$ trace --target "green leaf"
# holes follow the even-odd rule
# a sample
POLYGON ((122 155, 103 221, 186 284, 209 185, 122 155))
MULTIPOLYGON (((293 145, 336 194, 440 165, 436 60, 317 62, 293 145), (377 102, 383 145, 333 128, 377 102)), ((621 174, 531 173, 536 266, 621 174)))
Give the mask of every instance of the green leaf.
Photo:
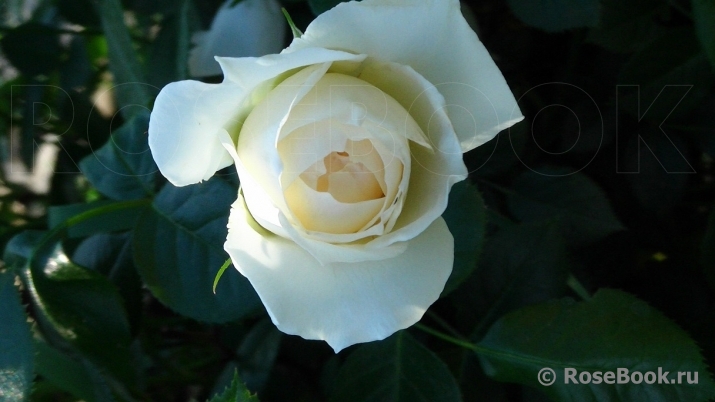
MULTIPOLYGON (((69 47, 69 53, 67 59, 63 62, 59 71, 60 77, 60 88, 79 88, 91 85, 91 80, 95 72, 88 54, 88 43, 87 38, 77 35, 72 38, 69 47)), ((66 116, 69 121, 74 119, 73 113, 77 113, 78 105, 72 104, 69 111, 60 116, 60 120, 66 116)), ((74 102, 71 96, 66 99, 74 102)))
POLYGON ((527 141, 530 137, 531 133, 527 134, 528 124, 518 124, 510 128, 501 132, 491 140, 464 155, 465 161, 468 166, 478 166, 471 172, 478 177, 491 177, 503 174, 516 165, 521 166, 520 160, 523 156, 524 152, 527 148, 527 141))
POLYGON ((339 372, 334 391, 330 398, 331 402, 350 401, 384 401, 397 402, 401 401, 418 402, 451 402, 462 401, 456 382, 447 367, 440 359, 405 332, 401 331, 382 341, 373 342, 361 346, 350 355, 339 372))
POLYGON ((713 209, 708 220, 706 232, 702 244, 702 256, 701 260, 705 274, 713 288, 715 288, 715 209, 713 209))
POLYGON ((239 374, 248 389, 258 392, 263 388, 268 379, 277 357, 281 342, 282 334, 267 317, 254 326, 243 340, 237 351, 239 374))
POLYGON ((558 401, 668 401, 704 401, 715 396, 715 386, 697 346, 685 332, 659 312, 631 295, 617 290, 604 289, 597 292, 590 301, 574 303, 570 298, 529 307, 510 313, 497 322, 477 346, 484 349, 480 357, 486 373, 494 379, 533 386, 558 401), (698 372, 698 385, 679 384, 645 384, 565 383, 565 368, 575 368, 579 373, 586 370, 590 373, 612 371, 616 373, 618 368, 647 373, 669 372, 667 379, 677 381, 677 372, 698 372), (544 367, 555 371, 555 382, 550 386, 541 386, 537 380, 537 375, 544 367))
POLYGON ((715 0, 692 0, 692 4, 693 14, 696 31, 702 47, 710 62, 712 67, 715 68, 715 0))
POLYGON ((484 202, 476 188, 467 181, 463 181, 454 185, 450 193, 448 206, 443 216, 454 238, 455 246, 455 256, 453 270, 442 293, 443 297, 454 289, 469 276, 476 267, 483 241, 486 224, 486 211, 484 202))
POLYGON ((95 2, 100 18, 102 27, 107 41, 109 57, 109 64, 114 80, 114 90, 122 114, 126 119, 147 108, 151 99, 150 87, 146 82, 138 56, 131 41, 129 31, 124 22, 124 14, 121 2, 117 0, 98 0, 95 2))
POLYGON ((255 395, 251 395, 239 377, 237 372, 235 372, 233 380, 230 387, 227 388, 222 394, 214 396, 209 402, 259 402, 259 399, 255 395))
POLYGON ((688 181, 695 171, 685 155, 692 155, 688 150, 688 143, 680 138, 675 136, 670 137, 661 133, 653 124, 651 133, 643 133, 638 137, 634 136, 626 141, 621 140, 625 145, 622 153, 624 161, 622 166, 626 172, 637 172, 637 174, 629 174, 625 176, 631 184, 633 194, 640 204, 642 210, 654 213, 661 217, 668 217, 672 210, 677 207, 686 194, 688 181))
POLYGON ((220 279, 228 267, 231 266, 232 262, 230 258, 229 257, 219 269, 214 279, 212 288, 214 295, 216 292, 216 288, 220 280, 220 279))
POLYGON ((187 79, 188 73, 188 64, 190 37, 189 18, 190 0, 181 0, 175 3, 164 18, 160 32, 152 44, 147 67, 147 78, 152 85, 160 88, 171 82, 187 79))
POLYGON ((143 213, 135 229, 133 242, 135 262, 146 285, 161 302, 181 314, 204 322, 224 322, 239 319, 260 306, 260 302, 249 282, 235 270, 224 276, 217 286, 215 296, 212 291, 212 284, 218 269, 227 257, 223 247, 227 233, 227 225, 230 206, 237 196, 237 190, 218 177, 207 182, 179 188, 167 184, 157 195, 151 208, 143 213))
POLYGON ((629 88, 618 88, 618 112, 625 111, 637 117, 639 123, 641 119, 651 120, 660 126, 666 119, 685 116, 690 110, 701 105, 703 100, 710 96, 715 79, 711 66, 702 51, 691 27, 665 29, 656 39, 635 53, 624 66, 618 79, 619 85, 637 86, 635 91, 623 91, 629 88))
POLYGON ((50 207, 48 211, 48 221, 50 228, 57 228, 61 229, 67 227, 67 236, 72 238, 83 237, 98 233, 127 230, 133 228, 140 215, 149 206, 150 200, 137 200, 116 202, 103 200, 89 203, 72 204, 64 206, 50 207))
POLYGON ((543 222, 510 226, 500 230, 486 242, 477 271, 469 279, 455 294, 454 298, 461 322, 467 323, 478 322, 475 327, 468 329, 472 331, 472 339, 480 338, 494 321, 508 312, 525 306, 543 302, 565 295, 569 261, 564 242, 555 224, 543 222))
POLYGON ((0 330, 0 399, 10 402, 27 400, 34 375, 33 368, 34 354, 30 329, 24 307, 21 303, 14 283, 15 277, 14 272, 0 272, 0 330))
POLYGON ((508 0, 509 7, 519 19, 526 24, 549 32, 554 32, 583 27, 590 27, 594 26, 598 23, 599 13, 599 0, 508 0))
POLYGON ((308 4, 312 12, 317 16, 341 3, 344 0, 308 0, 308 4))
POLYGON ((663 0, 601 0, 601 17, 598 25, 589 32, 588 39, 614 52, 629 52, 640 49, 656 37, 658 29, 657 17, 661 13, 668 10, 668 3, 663 0))
POLYGON ((53 337, 58 337, 85 355, 90 361, 107 370, 121 382, 130 385, 136 381, 136 374, 129 350, 131 339, 128 323, 121 299, 115 287, 105 278, 99 274, 82 268, 72 263, 57 245, 50 240, 55 235, 51 232, 42 238, 27 262, 30 266, 25 275, 25 282, 30 291, 35 310, 40 316, 40 324, 44 331, 51 331, 53 337))
MULTIPOLYGON (((35 22, 29 22, 15 28, 8 32, 3 34, 0 40, 0 47, 7 58, 17 69, 30 76, 48 73, 59 67, 62 50, 59 41, 59 35, 56 30, 51 27, 35 22)), ((30 115, 26 117, 27 119, 31 119, 30 115)))
POLYGON ((120 294, 132 328, 138 328, 141 323, 143 306, 142 301, 143 296, 141 279, 138 274, 133 260, 131 232, 119 234, 98 234, 87 238, 76 248, 72 256, 72 260, 79 265, 100 273, 116 286, 120 294))
POLYGON ((568 240, 570 244, 580 245, 596 241, 610 234, 625 229, 611 208, 604 192, 592 181, 586 176, 580 173, 567 174, 563 171, 544 168, 541 173, 528 171, 518 177, 512 186, 514 193, 509 195, 508 200, 510 210, 515 217, 523 221, 531 221, 549 219, 558 220, 562 235, 568 240))
POLYGON ((154 193, 155 181, 155 173, 158 169, 154 161, 149 148, 147 131, 149 122, 149 112, 143 111, 138 113, 112 134, 107 143, 83 159, 80 163, 80 169, 94 187, 108 197, 117 200, 128 200, 150 196, 154 193))
POLYGON ((61 389, 84 401, 95 402, 113 401, 113 397, 106 382, 92 365, 85 361, 79 361, 73 358, 41 341, 35 341, 37 374, 61 389))
POLYGON ((16 271, 20 271, 24 268, 35 247, 45 235, 46 233, 42 231, 27 230, 17 234, 9 240, 4 250, 2 259, 6 265, 16 271))

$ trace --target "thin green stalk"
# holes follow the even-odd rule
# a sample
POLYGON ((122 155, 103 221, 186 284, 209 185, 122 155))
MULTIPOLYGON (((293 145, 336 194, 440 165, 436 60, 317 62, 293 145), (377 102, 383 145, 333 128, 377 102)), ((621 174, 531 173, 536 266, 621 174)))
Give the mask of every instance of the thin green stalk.
POLYGON ((517 353, 512 353, 491 348, 480 344, 476 344, 456 338, 438 331, 419 323, 414 326, 420 330, 442 340, 455 345, 472 351, 481 356, 490 357, 504 361, 508 361, 522 364, 526 363, 546 367, 557 367, 563 365, 563 362, 529 356, 521 355, 517 353))
POLYGON ((572 274, 570 274, 567 280, 567 285, 580 297, 585 301, 589 301, 591 299, 591 295, 576 277, 572 274))
POLYGON ((467 340, 467 338, 461 334, 453 327, 443 319, 435 313, 428 309, 427 315, 439 325, 447 331, 457 338, 464 340, 467 340))
POLYGON ((103 214, 123 209, 127 209, 149 204, 153 201, 150 199, 140 199, 134 200, 118 202, 86 211, 67 219, 48 232, 39 242, 35 247, 28 259, 27 264, 31 267, 36 257, 45 246, 52 241, 59 238, 62 233, 69 228, 82 222, 103 214))

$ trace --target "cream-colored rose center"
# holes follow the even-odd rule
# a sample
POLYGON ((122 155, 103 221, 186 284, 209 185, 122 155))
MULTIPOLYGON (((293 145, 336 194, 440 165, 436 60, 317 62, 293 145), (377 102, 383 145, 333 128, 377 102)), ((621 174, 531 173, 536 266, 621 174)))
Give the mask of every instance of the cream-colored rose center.
POLYGON ((423 135, 414 120, 399 103, 374 86, 355 77, 334 73, 327 73, 321 77, 291 106, 290 111, 281 123, 277 146, 282 165, 280 184, 293 223, 311 232, 344 235, 366 232, 377 234, 384 232, 394 223, 398 209, 395 202, 405 192, 410 165, 408 140, 423 135))
MULTIPOLYGON (((332 152, 300 175, 300 179, 309 187, 318 192, 326 192, 333 196, 337 201, 344 203, 354 203, 381 198, 385 195, 375 175, 376 173, 369 170, 358 158, 354 157, 347 151, 332 152), (321 174, 322 170, 326 172, 321 174)), ((363 140, 359 143, 369 143, 369 140, 363 140)))
POLYGON ((388 189, 385 180, 385 168, 380 156, 369 139, 356 141, 347 140, 344 150, 330 152, 304 170, 285 188, 284 193, 287 205, 305 228, 309 230, 331 233, 354 233, 374 222, 379 212, 385 204, 385 195, 388 189))

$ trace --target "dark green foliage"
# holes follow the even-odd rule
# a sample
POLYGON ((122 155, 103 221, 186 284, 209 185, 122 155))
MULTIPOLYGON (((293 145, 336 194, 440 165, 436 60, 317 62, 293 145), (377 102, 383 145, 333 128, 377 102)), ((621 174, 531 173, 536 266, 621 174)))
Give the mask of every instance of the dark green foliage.
POLYGON ((147 197, 154 193, 155 175, 158 171, 150 152, 147 133, 149 121, 149 114, 141 110, 130 120, 117 130, 113 132, 108 141, 101 147, 92 150, 92 153, 80 162, 80 168, 86 177, 97 190, 111 199, 124 200, 147 197))
POLYGON ((711 0, 692 0, 693 15, 697 34, 702 47, 714 69, 715 69, 715 3, 711 0))
POLYGON ((486 227, 486 212, 483 201, 475 187, 467 182, 461 182, 452 187, 448 207, 443 216, 449 228, 455 239, 455 259, 453 271, 442 294, 445 295, 453 290, 472 273, 476 267, 486 227))
POLYGON ((308 0, 308 3, 313 13, 317 16, 330 9, 343 1, 341 0, 308 0))
POLYGON ((211 291, 214 277, 226 258, 222 245, 226 238, 228 217, 230 206, 237 196, 237 190, 218 177, 206 182, 191 186, 179 188, 168 185, 157 195, 152 206, 141 215, 133 237, 135 261, 144 282, 157 298, 170 308, 184 315, 206 322, 224 322, 241 318, 254 311, 260 304, 257 295, 246 279, 235 271, 225 273, 216 288, 216 295, 211 291))
POLYGON ((18 297, 17 289, 14 285, 15 275, 11 272, 2 272, 0 276, 0 319, 2 325, 0 329, 0 390, 0 395, 4 401, 13 402, 26 400, 32 383, 34 360, 30 329, 26 319, 25 311, 18 297))
MULTIPOLYGON (((711 374, 715 359, 715 118, 715 2, 711 0, 464 0, 458 4, 501 70, 526 119, 463 157, 470 178, 453 186, 444 218, 454 238, 454 268, 440 299, 426 313, 419 324, 380 341, 352 346, 336 355, 327 344, 279 332, 250 284, 229 261, 213 292, 215 276, 228 257, 223 248, 230 209, 239 191, 234 167, 225 168, 209 181, 178 188, 166 183, 156 167, 146 139, 153 101, 164 85, 189 78, 187 61, 195 31, 206 29, 224 0, 46 0, 42 1, 0 0, 0 323, 0 400, 41 402, 230 401, 478 401, 501 402, 570 401, 706 401, 715 397, 711 374), (645 372, 698 372, 697 384, 626 384, 564 384, 565 367, 587 372, 627 370, 645 372), (553 368, 557 381, 549 387, 539 384, 537 374, 545 367, 553 368), (48 186, 36 186, 42 171, 49 171, 48 186)), ((340 3, 334 0, 278 0, 303 32, 314 18, 340 3)), ((410 51, 431 52, 419 43, 406 43, 410 51)))
POLYGON ((462 400, 454 378, 442 361, 408 334, 400 332, 383 341, 370 343, 359 347, 350 355, 340 370, 335 386, 335 390, 330 400, 334 402, 345 401, 380 401, 449 402, 457 402, 462 400))
POLYGON ((259 402, 259 399, 248 391, 236 372, 230 386, 225 389, 224 392, 211 398, 209 402, 259 402))
POLYGON ((610 234, 625 229, 614 214, 605 195, 599 187, 583 174, 543 168, 538 171, 528 171, 519 176, 512 186, 514 193, 510 194, 509 199, 510 210, 515 217, 524 221, 551 219, 557 221, 563 236, 571 244, 583 244, 598 240, 610 234))
POLYGON ((600 6, 598 0, 579 0, 575 1, 563 0, 509 0, 508 3, 515 15, 527 25, 542 29, 546 31, 553 32, 582 27, 590 27, 594 26, 598 23, 600 6))
POLYGON ((3 52, 11 63, 17 68, 29 76, 48 73, 59 65, 62 51, 59 41, 59 34, 53 27, 34 22, 29 22, 16 28, 4 35, 0 41, 0 46, 3 52))
POLYGON ((705 401, 715 396, 715 384, 709 371, 703 363, 699 349, 686 333, 656 310, 627 293, 604 288, 594 295, 593 299, 578 303, 570 299, 558 300, 527 308, 508 314, 494 324, 479 345, 490 350, 481 356, 484 369, 489 376, 499 380, 517 382, 536 387, 559 401, 627 401, 672 400, 705 401), (594 381, 584 380, 585 384, 565 383, 565 368, 574 368, 580 372, 616 372, 620 368, 647 373, 671 372, 666 377, 670 383, 654 384, 598 384, 594 381), (538 384, 537 373, 545 367, 555 370, 555 381, 549 387, 538 384), (676 371, 699 373, 696 385, 687 384, 686 377, 679 383, 676 371))

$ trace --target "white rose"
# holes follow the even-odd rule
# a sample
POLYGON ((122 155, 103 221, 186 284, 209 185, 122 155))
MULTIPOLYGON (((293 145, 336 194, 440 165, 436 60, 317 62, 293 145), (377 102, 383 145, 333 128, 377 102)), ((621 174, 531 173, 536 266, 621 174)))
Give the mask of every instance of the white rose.
POLYGON ((174 185, 181 186, 208 179, 218 170, 235 162, 241 184, 238 199, 232 206, 225 248, 237 269, 251 281, 275 325, 284 332, 326 341, 337 351, 356 343, 382 339, 417 322, 442 291, 453 265, 453 238, 441 216, 446 207, 451 185, 468 177, 461 154, 480 145, 523 118, 500 71, 461 14, 458 0, 368 0, 341 4, 316 18, 303 35, 280 54, 254 58, 216 58, 225 74, 223 83, 212 85, 189 80, 170 84, 159 93, 150 121, 149 144, 160 170, 174 185))

